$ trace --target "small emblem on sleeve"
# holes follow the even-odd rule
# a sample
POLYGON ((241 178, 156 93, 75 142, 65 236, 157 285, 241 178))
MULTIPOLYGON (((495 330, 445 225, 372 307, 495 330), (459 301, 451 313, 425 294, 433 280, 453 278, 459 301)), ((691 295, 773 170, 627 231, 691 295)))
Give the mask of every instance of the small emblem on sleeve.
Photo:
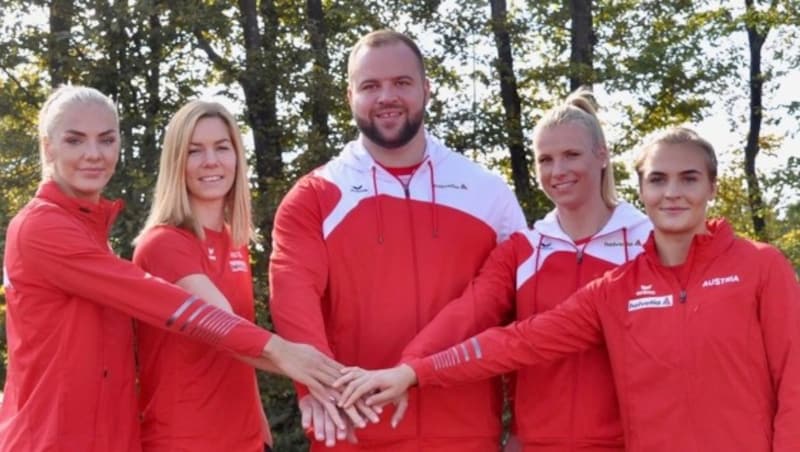
POLYGON ((628 301, 628 312, 631 312, 643 309, 658 308, 665 308, 673 306, 673 295, 666 295, 636 298, 628 301))

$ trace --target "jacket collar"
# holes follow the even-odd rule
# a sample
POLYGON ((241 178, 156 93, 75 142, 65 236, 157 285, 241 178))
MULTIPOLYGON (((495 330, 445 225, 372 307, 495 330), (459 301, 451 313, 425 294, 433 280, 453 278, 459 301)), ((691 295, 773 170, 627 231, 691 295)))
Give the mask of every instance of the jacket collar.
MULTIPOLYGON (((343 163, 362 172, 368 172, 374 167, 382 168, 373 158, 364 145, 363 140, 363 136, 359 135, 358 139, 349 142, 339 156, 343 163)), ((449 156, 450 152, 446 146, 436 138, 430 134, 425 130, 425 154, 423 158, 423 162, 427 159, 435 166, 449 156)), ((425 165, 421 165, 420 170, 424 171, 425 165)))
POLYGON ((83 218, 98 226, 103 226, 105 234, 109 231, 119 213, 124 207, 124 203, 121 199, 112 201, 102 197, 95 203, 66 195, 55 181, 50 180, 40 184, 36 193, 36 197, 57 205, 79 218, 83 218))
MULTIPOLYGON (((697 234, 693 237, 687 257, 686 263, 690 263, 690 261, 705 261, 719 255, 731 245, 735 238, 735 236, 732 226, 724 219, 707 219, 706 224, 708 234, 697 234)), ((655 243, 654 233, 652 231, 644 246, 645 253, 652 262, 662 265, 655 243)))
MULTIPOLYGON (((648 217, 630 204, 626 202, 620 202, 614 209, 611 216, 607 222, 593 237, 597 237, 604 236, 625 229, 631 229, 649 221, 648 217)), ((544 218, 535 222, 534 229, 543 235, 572 243, 572 239, 563 231, 558 221, 556 210, 554 209, 547 214, 544 218)))

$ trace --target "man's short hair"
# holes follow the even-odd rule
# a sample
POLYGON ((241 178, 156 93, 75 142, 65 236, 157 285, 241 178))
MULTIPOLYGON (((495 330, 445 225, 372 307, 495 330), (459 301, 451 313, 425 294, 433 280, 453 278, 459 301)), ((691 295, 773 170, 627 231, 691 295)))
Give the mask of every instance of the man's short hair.
POLYGON ((420 66, 420 70, 423 80, 426 76, 424 61, 421 51, 415 42, 405 34, 388 29, 383 29, 369 33, 361 38, 353 47, 348 58, 348 81, 352 76, 353 60, 362 47, 369 47, 376 48, 388 45, 399 43, 403 44, 411 50, 416 57, 420 66))

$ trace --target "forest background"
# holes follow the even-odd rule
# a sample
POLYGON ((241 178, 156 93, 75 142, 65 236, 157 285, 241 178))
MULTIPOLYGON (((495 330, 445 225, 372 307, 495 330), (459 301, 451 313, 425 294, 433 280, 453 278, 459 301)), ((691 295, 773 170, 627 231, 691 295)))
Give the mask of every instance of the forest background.
MULTIPOLYGON (((508 177, 531 223, 552 207, 534 183, 530 134, 541 113, 580 85, 591 85, 599 97, 618 176, 626 199, 638 203, 630 172, 630 153, 647 133, 669 125, 691 123, 715 143, 725 165, 712 214, 727 216, 740 234, 777 244, 800 270, 800 44, 800 0, 665 1, 657 0, 443 0, 226 0, 0 0, 0 253, 9 219, 33 194, 39 180, 36 128, 36 112, 53 87, 66 83, 92 85, 117 100, 121 116, 122 151, 120 161, 106 194, 126 200, 127 208, 113 230, 113 247, 122 256, 131 257, 131 243, 146 215, 158 165, 159 146, 167 120, 186 100, 209 95, 233 108, 248 139, 256 224, 262 237, 252 251, 259 323, 270 327, 266 272, 273 218, 278 202, 299 176, 330 159, 356 132, 345 98, 347 52, 362 34, 387 26, 417 37, 425 54, 433 89, 426 122, 429 129, 452 147, 508 177)), ((292 385, 282 378, 261 374, 263 397, 276 438, 276 450, 305 450, 292 385)))

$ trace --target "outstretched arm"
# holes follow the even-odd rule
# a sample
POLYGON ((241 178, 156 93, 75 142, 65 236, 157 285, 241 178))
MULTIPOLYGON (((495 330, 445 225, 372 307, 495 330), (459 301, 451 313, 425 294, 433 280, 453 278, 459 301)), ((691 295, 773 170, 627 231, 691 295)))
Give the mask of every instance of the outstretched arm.
POLYGON ((366 395, 368 404, 381 404, 395 399, 406 391, 408 387, 416 382, 423 386, 448 386, 485 379, 524 367, 554 360, 591 347, 602 342, 602 327, 597 305, 604 300, 603 280, 596 280, 575 294, 555 309, 502 328, 498 327, 492 328, 442 352, 388 370, 367 372, 359 369, 345 369, 345 375, 334 385, 338 387, 346 385, 341 403, 345 406, 366 395))
POLYGON ((501 325, 509 321, 512 317, 516 288, 516 278, 517 256, 531 248, 523 234, 513 234, 510 238, 496 247, 491 253, 475 277, 468 285, 460 297, 447 304, 417 335, 406 347, 403 352, 402 361, 405 362, 432 354, 462 341, 491 327, 501 325))

